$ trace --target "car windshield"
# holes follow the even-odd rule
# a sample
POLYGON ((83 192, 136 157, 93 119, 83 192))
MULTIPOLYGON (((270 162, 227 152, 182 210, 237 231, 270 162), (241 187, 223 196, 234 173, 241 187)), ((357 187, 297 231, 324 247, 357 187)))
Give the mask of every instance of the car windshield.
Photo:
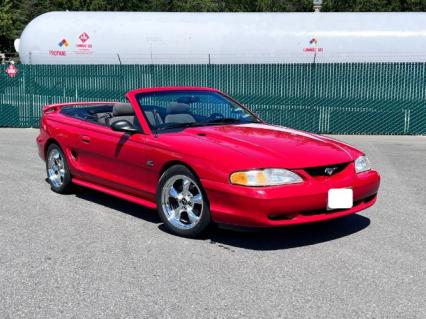
POLYGON ((254 123, 261 122, 255 116, 235 102, 216 92, 211 91, 183 90, 177 91, 168 91, 138 94, 136 97, 141 108, 144 113, 151 128, 157 131, 165 131, 170 129, 181 128, 196 126, 254 123))

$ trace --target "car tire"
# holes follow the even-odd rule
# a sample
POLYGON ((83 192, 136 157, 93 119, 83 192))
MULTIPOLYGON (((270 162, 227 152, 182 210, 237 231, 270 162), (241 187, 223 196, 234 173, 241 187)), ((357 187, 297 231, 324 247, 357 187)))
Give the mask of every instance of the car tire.
POLYGON ((67 193, 71 190, 72 184, 71 180, 71 176, 66 158, 61 148, 56 144, 51 144, 48 148, 46 155, 46 165, 47 179, 51 187, 54 192, 62 194, 67 193))
POLYGON ((159 181, 157 192, 157 206, 160 217, 167 229, 172 233, 180 236, 189 237, 198 237, 207 230, 211 222, 211 218, 209 204, 206 194, 199 180, 195 174, 185 166, 181 165, 175 165, 166 170, 162 175, 159 181))

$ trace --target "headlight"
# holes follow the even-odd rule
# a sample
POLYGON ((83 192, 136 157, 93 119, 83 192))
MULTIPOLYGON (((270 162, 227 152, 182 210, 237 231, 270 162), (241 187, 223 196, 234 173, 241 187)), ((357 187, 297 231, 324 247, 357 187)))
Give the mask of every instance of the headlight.
POLYGON ((371 164, 367 157, 365 156, 359 156, 355 161, 355 167, 356 173, 359 173, 371 170, 371 164))
POLYGON ((262 170, 257 170, 241 171, 231 174, 230 178, 230 182, 233 184, 247 186, 269 186, 300 183, 304 180, 297 174, 288 170, 284 169, 260 169, 262 170))

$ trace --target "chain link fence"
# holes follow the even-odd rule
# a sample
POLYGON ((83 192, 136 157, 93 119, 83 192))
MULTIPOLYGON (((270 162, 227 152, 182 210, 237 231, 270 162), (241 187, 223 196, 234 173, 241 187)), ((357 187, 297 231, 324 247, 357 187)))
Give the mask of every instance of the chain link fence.
POLYGON ((326 64, 300 64, 226 65, 207 64, 203 65, 15 65, 18 69, 16 76, 11 77, 5 72, 6 66, 0 67, 0 127, 38 127, 42 106, 52 103, 78 101, 124 101, 124 93, 133 88, 179 85, 189 85, 213 87, 220 89, 244 103, 267 122, 318 133, 351 134, 426 134, 426 63, 344 63, 326 64))

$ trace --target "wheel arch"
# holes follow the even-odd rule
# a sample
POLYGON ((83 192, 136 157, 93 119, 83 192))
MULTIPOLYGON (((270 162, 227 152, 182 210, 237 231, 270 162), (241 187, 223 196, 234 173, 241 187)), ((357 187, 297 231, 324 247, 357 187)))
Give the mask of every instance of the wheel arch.
POLYGON ((53 138, 49 138, 46 142, 44 148, 44 153, 45 157, 47 157, 47 153, 48 149, 50 146, 50 145, 54 144, 58 145, 59 149, 60 147, 63 152, 63 149, 57 140, 53 138))
POLYGON ((198 180, 200 183, 200 179, 199 176, 195 170, 188 164, 182 161, 178 160, 173 160, 166 162, 161 168, 158 175, 158 178, 159 180, 164 173, 166 171, 171 167, 176 165, 180 165, 184 166, 191 171, 198 180))

